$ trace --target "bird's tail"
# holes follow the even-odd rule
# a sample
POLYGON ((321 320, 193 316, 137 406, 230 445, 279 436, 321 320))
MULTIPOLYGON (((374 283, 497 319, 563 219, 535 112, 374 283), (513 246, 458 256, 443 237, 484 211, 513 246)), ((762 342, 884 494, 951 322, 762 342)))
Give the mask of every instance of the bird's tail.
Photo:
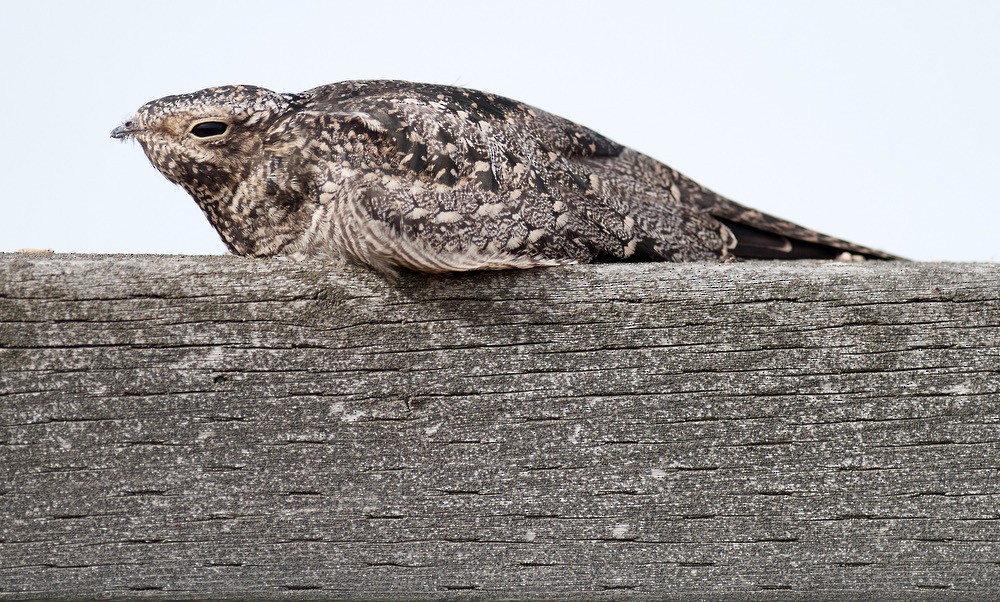
POLYGON ((886 260, 899 260, 903 258, 878 250, 853 243, 811 230, 790 222, 750 208, 730 200, 707 189, 678 173, 677 182, 682 198, 700 207, 731 230, 736 240, 736 245, 730 252, 737 257, 752 259, 825 259, 858 258, 886 260))

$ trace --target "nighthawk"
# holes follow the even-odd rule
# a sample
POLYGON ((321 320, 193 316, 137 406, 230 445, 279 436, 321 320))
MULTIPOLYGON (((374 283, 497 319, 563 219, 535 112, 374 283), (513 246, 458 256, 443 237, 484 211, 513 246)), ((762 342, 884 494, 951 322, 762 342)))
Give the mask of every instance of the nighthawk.
POLYGON ((244 256, 329 257, 393 273, 401 269, 428 272, 523 268, 603 261, 729 261, 739 258, 895 258, 888 254, 824 235, 730 201, 655 160, 573 122, 508 98, 464 88, 399 81, 347 81, 288 95, 249 85, 215 87, 148 102, 110 135, 137 140, 154 166, 166 177, 190 192, 231 252, 244 256))

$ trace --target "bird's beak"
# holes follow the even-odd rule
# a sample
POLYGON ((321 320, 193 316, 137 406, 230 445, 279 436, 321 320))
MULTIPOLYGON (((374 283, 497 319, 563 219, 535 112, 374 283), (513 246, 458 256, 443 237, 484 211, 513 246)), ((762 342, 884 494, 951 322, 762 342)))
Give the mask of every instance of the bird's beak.
POLYGON ((116 139, 123 140, 131 136, 139 130, 134 125, 133 121, 127 121, 112 130, 111 137, 116 139))

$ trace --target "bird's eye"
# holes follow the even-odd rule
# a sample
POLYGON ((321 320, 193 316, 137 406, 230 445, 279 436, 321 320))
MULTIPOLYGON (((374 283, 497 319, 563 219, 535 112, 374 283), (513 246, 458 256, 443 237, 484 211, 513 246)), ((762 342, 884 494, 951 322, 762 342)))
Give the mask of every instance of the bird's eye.
POLYGON ((191 128, 190 133, 194 136, 200 138, 206 138, 220 136, 226 133, 228 126, 226 123, 217 121, 207 121, 196 124, 191 128))

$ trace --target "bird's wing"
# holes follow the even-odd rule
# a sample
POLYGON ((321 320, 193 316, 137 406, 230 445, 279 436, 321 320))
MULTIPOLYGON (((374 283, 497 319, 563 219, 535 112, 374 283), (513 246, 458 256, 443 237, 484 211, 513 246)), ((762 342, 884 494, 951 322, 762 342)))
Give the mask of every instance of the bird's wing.
POLYGON ((327 132, 327 156, 363 174, 364 190, 356 193, 369 217, 423 250, 425 257, 414 267, 416 251, 398 260, 418 270, 442 264, 448 269, 494 267, 528 267, 556 262, 638 258, 676 260, 711 259, 727 256, 770 258, 834 258, 845 252, 869 257, 892 258, 887 254, 827 236, 731 202, 668 168, 574 122, 506 98, 463 88, 389 81, 361 81, 324 86, 300 95, 300 115, 314 120, 319 132, 327 132))
POLYGON ((509 99, 465 89, 393 82, 351 82, 304 93, 295 119, 312 121, 298 128, 320 133, 311 144, 330 164, 354 172, 350 182, 361 182, 352 194, 370 218, 401 239, 382 251, 399 255, 388 260, 422 271, 527 267, 590 260, 602 251, 621 256, 635 238, 635 225, 623 209, 604 202, 586 170, 568 161, 569 156, 614 157, 623 148, 590 130, 509 99))

